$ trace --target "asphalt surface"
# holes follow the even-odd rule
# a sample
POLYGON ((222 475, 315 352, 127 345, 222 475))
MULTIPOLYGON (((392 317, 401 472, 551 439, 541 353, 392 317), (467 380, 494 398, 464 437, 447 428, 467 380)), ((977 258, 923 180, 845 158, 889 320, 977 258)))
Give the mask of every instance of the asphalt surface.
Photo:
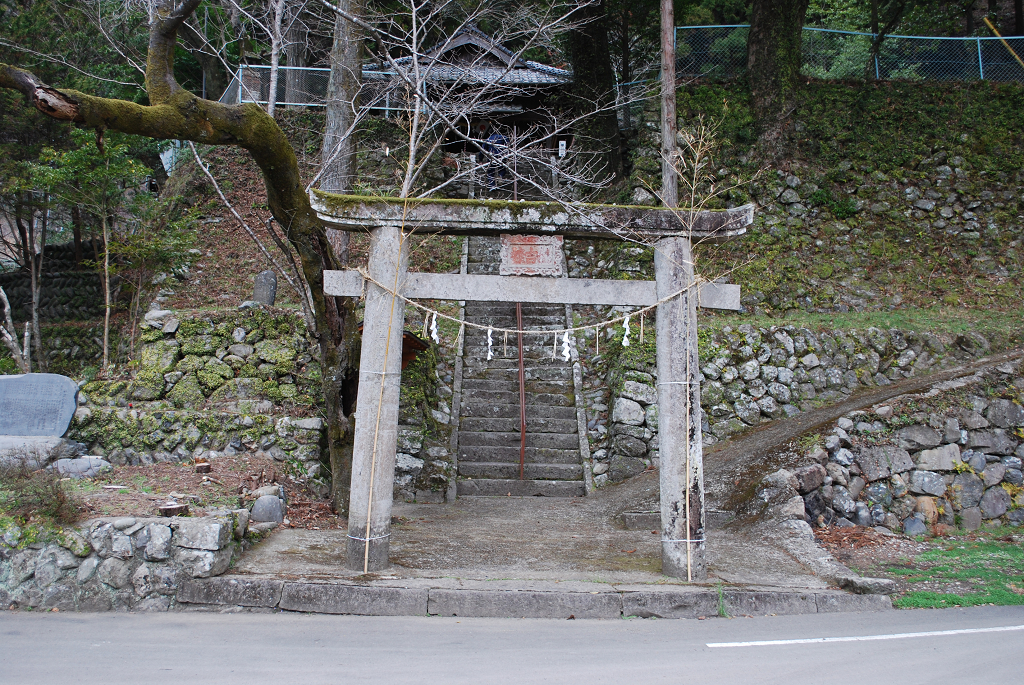
POLYGON ((152 684, 211 683, 337 684, 468 683, 713 683, 717 685, 824 682, 835 685, 846 683, 1021 683, 1017 655, 1024 640, 1024 606, 962 609, 698 620, 531 620, 410 617, 402 618, 247 613, 87 614, 4 612, 0 615, 0 683, 152 684), (842 641, 809 641, 821 638, 852 638, 842 641), (765 640, 767 644, 724 644, 765 640))

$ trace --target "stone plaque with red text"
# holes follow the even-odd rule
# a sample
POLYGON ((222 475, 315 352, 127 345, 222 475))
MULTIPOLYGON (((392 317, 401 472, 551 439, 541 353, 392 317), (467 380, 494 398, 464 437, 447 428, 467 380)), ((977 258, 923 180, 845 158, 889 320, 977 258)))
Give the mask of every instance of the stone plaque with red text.
POLYGON ((563 255, 562 250, 563 236, 515 235, 501 234, 501 249, 500 276, 550 276, 559 277, 563 275, 563 255))

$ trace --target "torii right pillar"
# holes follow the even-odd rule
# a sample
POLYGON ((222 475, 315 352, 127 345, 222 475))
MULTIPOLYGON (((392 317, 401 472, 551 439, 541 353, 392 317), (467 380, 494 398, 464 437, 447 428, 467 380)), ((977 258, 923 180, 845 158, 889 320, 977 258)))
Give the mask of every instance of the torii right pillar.
POLYGON ((696 313, 698 290, 694 284, 694 267, 689 237, 674 236, 660 239, 656 244, 654 260, 658 301, 681 291, 680 295, 660 304, 657 309, 656 326, 659 413, 660 491, 662 526, 662 572, 666 575, 692 581, 703 581, 707 577, 701 420, 696 313))

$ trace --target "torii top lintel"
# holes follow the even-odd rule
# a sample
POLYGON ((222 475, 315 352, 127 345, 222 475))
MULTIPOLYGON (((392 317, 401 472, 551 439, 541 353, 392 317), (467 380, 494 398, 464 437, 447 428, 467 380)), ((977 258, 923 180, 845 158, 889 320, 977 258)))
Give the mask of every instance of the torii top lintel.
POLYGON ((396 226, 419 233, 471 235, 524 234, 545 234, 594 239, 654 239, 675 236, 685 236, 697 240, 720 241, 744 234, 753 220, 753 204, 731 209, 694 211, 683 209, 574 203, 566 204, 551 202, 452 199, 408 199, 333 194, 314 190, 310 194, 311 205, 323 222, 334 228, 347 231, 366 230, 382 226, 396 226))

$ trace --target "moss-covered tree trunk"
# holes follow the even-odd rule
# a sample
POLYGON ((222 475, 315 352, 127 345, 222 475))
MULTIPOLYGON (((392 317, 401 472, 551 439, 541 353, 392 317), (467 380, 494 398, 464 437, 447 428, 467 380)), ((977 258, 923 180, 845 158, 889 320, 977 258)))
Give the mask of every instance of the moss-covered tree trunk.
POLYGON ((588 5, 575 15, 582 23, 570 32, 568 41, 569 53, 574 75, 572 89, 573 104, 578 116, 590 113, 579 120, 574 127, 576 145, 584 150, 593 151, 602 158, 605 173, 616 179, 620 178, 622 171, 620 138, 615 103, 615 78, 611 63, 604 0, 588 5))
POLYGON ((753 0, 748 42, 748 74, 754 110, 758 121, 762 146, 769 154, 774 154, 786 119, 792 107, 801 67, 802 29, 808 6, 809 0, 753 0))
MULTIPOLYGON (((159 139, 190 140, 201 144, 238 146, 248 151, 263 173, 269 208, 296 251, 313 299, 315 333, 319 344, 333 473, 349 474, 344 443, 351 429, 345 418, 343 388, 350 377, 346 347, 342 345, 350 320, 349 312, 323 294, 323 270, 337 268, 337 262, 327 240, 323 224, 312 209, 300 176, 294 149, 275 122, 256 104, 226 105, 202 99, 180 87, 173 74, 177 30, 199 5, 201 0, 186 0, 176 5, 173 0, 158 0, 149 32, 146 77, 149 105, 92 96, 78 91, 57 89, 45 84, 28 72, 0 62, 0 87, 18 90, 40 111, 49 116, 100 131, 107 129, 159 139)), ((335 483, 335 504, 340 512, 347 512, 349 480, 335 483)))

